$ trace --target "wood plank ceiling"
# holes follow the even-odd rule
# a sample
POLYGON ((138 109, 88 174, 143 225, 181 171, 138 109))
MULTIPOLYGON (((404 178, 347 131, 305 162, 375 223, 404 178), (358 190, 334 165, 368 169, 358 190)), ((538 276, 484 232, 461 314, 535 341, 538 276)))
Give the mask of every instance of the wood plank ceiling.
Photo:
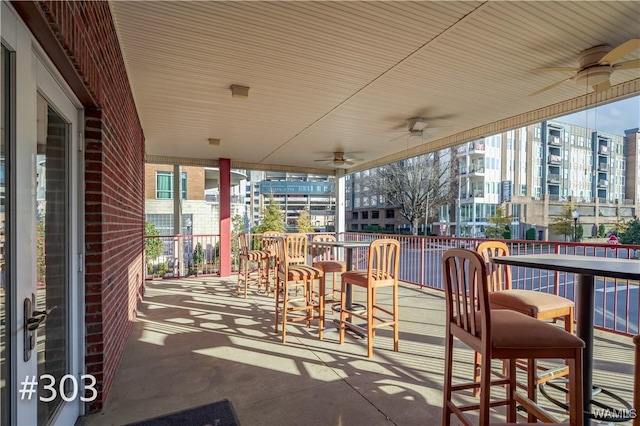
MULTIPOLYGON (((317 1, 187 1, 148 2, 142 1, 113 1, 111 5, 136 103, 145 132, 147 154, 150 161, 214 164, 218 158, 231 158, 234 167, 312 171, 333 174, 337 166, 317 160, 341 151, 360 160, 345 171, 356 171, 566 113, 640 93, 640 69, 616 70, 611 77, 612 89, 599 93, 570 80, 534 97, 529 93, 573 76, 572 72, 532 72, 537 67, 577 67, 579 53, 602 43, 613 47, 640 36, 640 1, 422 1, 317 1), (409 137, 405 120, 419 115, 438 130, 423 136, 409 137), (233 84, 251 87, 247 99, 232 98, 229 87, 233 84), (209 145, 209 138, 221 139, 218 146, 209 145)), ((620 60, 640 59, 640 48, 620 60)))

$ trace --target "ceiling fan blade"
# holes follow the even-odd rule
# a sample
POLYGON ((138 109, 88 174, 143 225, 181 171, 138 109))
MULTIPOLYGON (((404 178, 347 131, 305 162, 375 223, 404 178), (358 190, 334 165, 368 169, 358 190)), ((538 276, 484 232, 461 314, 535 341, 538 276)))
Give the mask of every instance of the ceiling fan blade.
POLYGON ((640 39, 631 39, 624 42, 616 47, 610 51, 598 61, 599 64, 608 63, 610 64, 623 57, 635 50, 640 48, 640 39))
POLYGON ((391 142, 396 141, 396 140, 410 136, 410 133, 408 132, 404 132, 401 135, 394 138, 388 141, 391 142))
POLYGON ((528 95, 529 96, 535 96, 539 94, 549 90, 567 81, 571 80, 571 78, 567 78, 558 82, 538 90, 528 95))
POLYGON ((634 69, 640 68, 640 59, 635 59, 615 64, 613 66, 614 68, 623 70, 634 69))
POLYGON ((559 71, 574 72, 579 70, 579 68, 571 67, 545 67, 541 68, 536 68, 531 71, 538 72, 555 71, 559 71))
POLYGON ((355 164, 355 162, 350 160, 345 160, 344 163, 346 165, 351 165, 355 164))
POLYGON ((599 84, 595 85, 592 86, 595 92, 602 92, 608 90, 611 86, 610 81, 608 80, 605 81, 599 84))
POLYGON ((332 162, 333 160, 333 158, 326 158, 324 159, 318 159, 312 160, 315 162, 332 162))

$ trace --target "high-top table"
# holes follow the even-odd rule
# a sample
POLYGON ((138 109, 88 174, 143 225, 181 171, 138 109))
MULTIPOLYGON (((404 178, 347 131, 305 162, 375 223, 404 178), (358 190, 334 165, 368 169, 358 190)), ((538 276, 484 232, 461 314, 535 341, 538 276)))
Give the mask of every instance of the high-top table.
MULTIPOLYGON (((370 242, 362 241, 315 241, 310 244, 320 247, 334 247, 344 249, 346 253, 346 262, 347 270, 352 270, 353 266, 353 253, 355 249, 362 248, 367 248, 370 246, 370 242)), ((347 284, 346 288, 345 303, 346 307, 350 310, 354 308, 353 301, 352 288, 352 284, 347 284)), ((355 332, 362 337, 365 337, 360 331, 354 328, 349 329, 355 332)), ((339 308, 332 307, 335 310, 339 310, 339 308)), ((361 309, 365 309, 363 305, 361 309)))
POLYGON ((612 420, 593 415, 592 410, 593 339, 594 315, 595 307, 594 303, 595 283, 595 276, 622 279, 640 280, 640 260, 582 256, 578 255, 558 254, 529 254, 525 255, 502 256, 493 258, 491 262, 514 266, 560 271, 578 274, 578 281, 575 287, 577 298, 576 333, 585 343, 583 355, 583 385, 584 407, 584 426, 591 424, 591 418, 596 418, 602 420, 612 420))

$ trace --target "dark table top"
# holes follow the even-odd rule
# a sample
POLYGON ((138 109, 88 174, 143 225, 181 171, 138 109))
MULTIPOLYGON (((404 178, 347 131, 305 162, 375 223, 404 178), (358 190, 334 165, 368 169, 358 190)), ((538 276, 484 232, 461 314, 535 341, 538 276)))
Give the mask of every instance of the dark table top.
POLYGON ((543 269, 555 270, 586 275, 600 276, 604 276, 612 278, 640 280, 640 260, 636 259, 624 259, 562 254, 529 254, 525 255, 500 256, 491 260, 496 263, 524 267, 531 267, 543 269))
POLYGON ((319 246, 326 246, 346 248, 354 248, 369 247, 371 242, 363 241, 313 241, 311 244, 319 246))

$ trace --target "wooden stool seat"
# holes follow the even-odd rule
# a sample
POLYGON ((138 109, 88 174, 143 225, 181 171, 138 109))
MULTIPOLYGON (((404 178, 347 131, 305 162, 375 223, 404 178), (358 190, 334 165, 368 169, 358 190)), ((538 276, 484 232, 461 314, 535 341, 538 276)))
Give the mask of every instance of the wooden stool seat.
POLYGON ((566 315, 566 312, 574 308, 574 302, 568 299, 552 294, 542 292, 527 290, 512 289, 510 290, 495 291, 489 294, 489 299, 492 309, 508 309, 517 311, 535 318, 542 316, 546 316, 554 318, 566 315))
POLYGON ((342 261, 334 260, 326 260, 324 261, 319 261, 313 262, 313 266, 319 268, 328 273, 341 273, 346 271, 346 263, 342 261))

